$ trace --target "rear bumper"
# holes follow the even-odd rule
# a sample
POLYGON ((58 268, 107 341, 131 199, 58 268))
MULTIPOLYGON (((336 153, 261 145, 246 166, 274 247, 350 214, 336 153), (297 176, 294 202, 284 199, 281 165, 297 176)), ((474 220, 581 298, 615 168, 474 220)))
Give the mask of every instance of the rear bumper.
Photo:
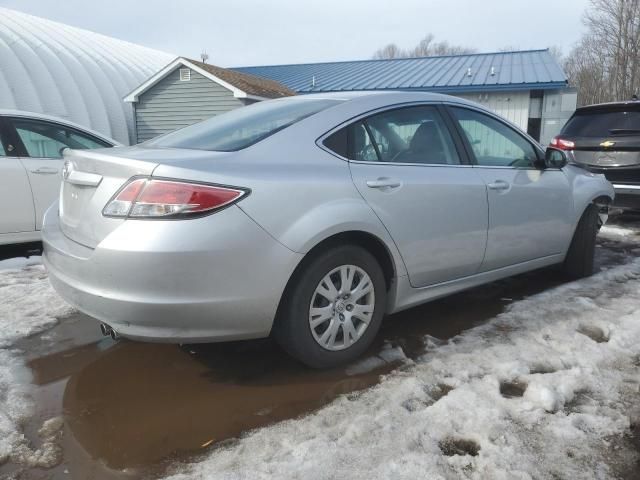
POLYGON ((616 183, 612 183, 615 191, 616 195, 633 195, 640 196, 640 184, 632 184, 616 183))
POLYGON ((639 210, 640 208, 640 184, 634 183, 630 183, 612 182, 615 192, 615 199, 613 205, 620 208, 639 210))
POLYGON ((613 203, 613 207, 618 207, 623 209, 634 210, 640 210, 640 190, 635 190, 629 189, 623 186, 617 187, 614 184, 614 188, 616 192, 615 199, 613 203))
POLYGON ((640 167, 619 167, 601 168, 586 165, 583 167, 594 173, 603 174, 608 181, 614 186, 615 196, 613 206, 624 208, 629 208, 640 209, 640 167))
POLYGON ((302 255, 291 251, 273 239, 238 208, 234 206, 204 218, 182 221, 145 221, 127 220, 92 249, 75 242, 64 235, 59 225, 57 204, 46 213, 42 233, 44 249, 43 259, 54 289, 67 301, 81 311, 111 326, 120 335, 132 339, 181 343, 231 340, 263 337, 269 334, 278 304, 287 281, 302 255))

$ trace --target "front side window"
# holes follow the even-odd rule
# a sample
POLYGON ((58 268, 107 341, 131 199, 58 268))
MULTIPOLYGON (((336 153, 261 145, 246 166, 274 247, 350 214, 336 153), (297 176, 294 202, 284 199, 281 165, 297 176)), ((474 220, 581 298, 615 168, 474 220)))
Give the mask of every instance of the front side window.
POLYGON ((377 114, 350 125, 328 137, 324 142, 326 147, 348 159, 359 161, 377 161, 393 163, 429 164, 438 165, 460 165, 460 159, 449 131, 436 107, 432 106, 419 106, 396 109, 377 114))
POLYGON ((292 97, 284 99, 261 102, 233 110, 198 123, 166 134, 143 143, 142 146, 158 148, 179 148, 218 151, 236 151, 250 146, 301 120, 332 106, 339 104, 343 100, 327 99, 310 99, 292 97))
POLYGON ((452 110, 457 121, 465 135, 474 153, 478 165, 491 166, 533 167, 537 157, 536 151, 530 142, 503 123, 489 116, 476 111, 463 108, 453 107, 452 110))
POLYGON ((18 135, 22 141, 29 157, 38 158, 62 158, 62 152, 65 148, 82 149, 88 149, 108 147, 107 143, 95 138, 88 136, 64 126, 48 122, 25 119, 14 119, 13 124, 18 135))

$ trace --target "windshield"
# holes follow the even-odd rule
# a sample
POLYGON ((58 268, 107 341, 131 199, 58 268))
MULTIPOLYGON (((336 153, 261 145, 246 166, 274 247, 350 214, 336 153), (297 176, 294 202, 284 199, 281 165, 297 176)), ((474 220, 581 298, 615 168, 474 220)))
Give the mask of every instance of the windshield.
POLYGON ((606 137, 614 135, 636 135, 640 134, 640 111, 626 111, 619 110, 615 111, 593 111, 577 112, 567 123, 563 129, 563 134, 568 136, 577 137, 606 137))
POLYGON ((222 151, 235 151, 248 147, 285 128, 307 117, 341 102, 343 100, 322 99, 288 98, 279 100, 261 102, 244 107, 216 116, 204 121, 161 136, 143 143, 146 147, 177 148, 222 151))

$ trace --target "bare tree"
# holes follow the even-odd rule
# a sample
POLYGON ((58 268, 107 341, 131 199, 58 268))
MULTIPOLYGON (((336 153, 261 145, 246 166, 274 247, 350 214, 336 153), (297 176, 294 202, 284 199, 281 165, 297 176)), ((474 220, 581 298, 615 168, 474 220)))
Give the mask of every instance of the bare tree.
POLYGON ((435 38, 433 34, 429 33, 417 44, 411 52, 411 56, 420 57, 428 56, 433 55, 432 50, 433 52, 433 45, 435 38))
POLYGON ((408 55, 402 50, 394 43, 391 43, 381 48, 376 51, 373 56, 374 59, 391 59, 405 57, 408 55))
POLYGON ((640 90, 640 0, 591 0, 590 5, 585 14, 583 21, 588 30, 569 55, 564 66, 571 83, 578 88, 578 103, 586 104, 628 99, 640 90))
POLYGON ((475 52, 474 48, 452 45, 445 41, 436 42, 433 34, 429 33, 412 49, 406 50, 400 49, 397 45, 392 43, 376 51, 373 56, 374 59, 387 59, 411 57, 420 57, 442 55, 451 55, 469 53, 475 52))
POLYGON ((563 64, 564 62, 564 58, 563 51, 561 47, 557 45, 552 45, 547 48, 549 52, 549 53, 559 64, 563 64))

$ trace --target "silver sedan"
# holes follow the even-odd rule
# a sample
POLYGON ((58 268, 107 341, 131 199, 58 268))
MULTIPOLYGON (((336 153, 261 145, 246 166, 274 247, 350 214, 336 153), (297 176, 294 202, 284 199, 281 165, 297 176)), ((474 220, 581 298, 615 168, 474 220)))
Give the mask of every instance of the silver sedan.
POLYGON ((373 92, 301 96, 262 102, 239 109, 132 147, 87 151, 65 151, 64 179, 59 202, 50 208, 43 223, 44 258, 54 288, 75 307, 102 322, 103 332, 132 339, 187 343, 259 338, 271 335, 292 355, 312 367, 327 367, 350 361, 364 352, 378 331, 383 316, 445 295, 522 272, 558 264, 573 278, 592 274, 595 237, 615 193, 604 177, 567 163, 564 151, 542 148, 522 131, 480 106, 457 98, 430 93, 373 92))

